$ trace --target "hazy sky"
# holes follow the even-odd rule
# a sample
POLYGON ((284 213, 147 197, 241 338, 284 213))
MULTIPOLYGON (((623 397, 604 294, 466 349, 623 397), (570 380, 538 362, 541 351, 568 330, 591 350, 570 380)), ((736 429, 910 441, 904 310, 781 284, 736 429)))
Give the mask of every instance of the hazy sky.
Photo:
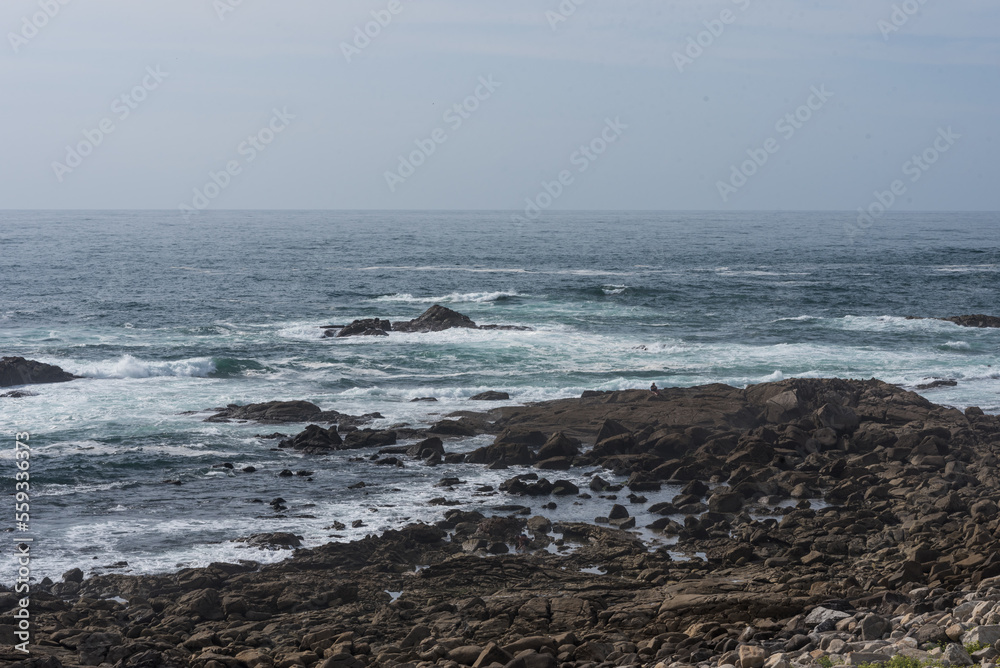
POLYGON ((145 208, 526 209, 526 198, 551 209, 858 209, 881 198, 895 210, 1000 210, 997 122, 1000 117, 1000 5, 994 0, 421 0, 4 0, 1 6, 0 208, 145 208))

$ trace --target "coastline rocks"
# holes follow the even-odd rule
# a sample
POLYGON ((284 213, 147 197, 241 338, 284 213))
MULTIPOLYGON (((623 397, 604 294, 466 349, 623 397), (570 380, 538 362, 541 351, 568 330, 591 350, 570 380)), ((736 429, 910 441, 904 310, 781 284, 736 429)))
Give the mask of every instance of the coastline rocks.
POLYGON ((26 359, 22 357, 1 357, 0 362, 0 387, 9 387, 33 384, 44 384, 66 382, 79 378, 62 370, 60 367, 26 359))

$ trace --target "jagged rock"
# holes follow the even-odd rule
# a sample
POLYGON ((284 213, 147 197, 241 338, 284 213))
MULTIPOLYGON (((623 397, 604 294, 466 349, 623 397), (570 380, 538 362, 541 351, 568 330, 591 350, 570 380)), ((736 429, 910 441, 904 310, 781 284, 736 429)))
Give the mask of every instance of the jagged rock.
POLYGON ((571 458, 580 454, 579 446, 580 444, 579 440, 569 438, 562 432, 557 432, 550 437, 541 447, 538 451, 537 457, 540 461, 560 457, 567 457, 571 458))
POLYGON ((0 387, 8 387, 32 384, 42 384, 68 382, 79 377, 64 371, 60 367, 26 359, 22 357, 1 357, 0 362, 0 387))
POLYGON ((443 306, 435 304, 416 319, 409 321, 392 323, 392 331, 397 332, 420 333, 441 331, 453 328, 474 328, 478 327, 469 317, 443 306))
POLYGON ((268 533, 256 534, 243 538, 237 540, 237 542, 245 543, 249 546, 264 549, 290 549, 300 547, 302 537, 286 532, 276 532, 274 533, 268 533))
POLYGON ((332 424, 336 423, 341 427, 363 424, 382 417, 378 412, 359 416, 352 416, 333 411, 323 411, 316 405, 307 401, 272 401, 244 405, 230 404, 224 409, 204 420, 210 422, 248 421, 264 424, 275 424, 307 422, 332 424))
POLYGON ((442 440, 437 437, 431 437, 413 445, 406 449, 406 454, 411 457, 423 459, 435 454, 439 456, 444 456, 445 452, 442 440))
MULTIPOLYGON (((360 319, 355 321, 341 329, 337 330, 332 336, 339 338, 358 336, 388 336, 388 332, 392 331, 392 324, 387 320, 383 320, 376 318, 371 319, 360 319)), ((324 334, 325 337, 330 337, 333 330, 329 329, 324 334)))
POLYGON ((316 425, 308 425, 305 430, 288 439, 279 442, 278 447, 294 449, 312 454, 317 453, 321 454, 327 451, 341 449, 344 444, 335 426, 327 429, 316 425))

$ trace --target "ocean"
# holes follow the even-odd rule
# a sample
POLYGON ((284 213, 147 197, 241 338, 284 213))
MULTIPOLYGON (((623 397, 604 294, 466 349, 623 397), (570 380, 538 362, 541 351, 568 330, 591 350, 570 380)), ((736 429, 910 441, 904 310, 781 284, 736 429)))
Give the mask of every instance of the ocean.
MULTIPOLYGON (((386 467, 355 460, 375 450, 314 457, 274 450, 276 442, 255 437, 276 431, 293 434, 305 425, 206 424, 202 410, 237 403, 302 399, 349 414, 382 413, 375 426, 426 425, 455 410, 492 407, 467 400, 485 389, 510 392, 512 404, 575 396, 583 391, 725 383, 737 386, 796 377, 879 378, 912 389, 935 380, 956 380, 958 385, 920 391, 933 402, 1000 413, 1000 332, 905 316, 1000 315, 1000 213, 894 213, 853 237, 844 230, 852 213, 739 213, 555 212, 529 224, 514 224, 506 212, 206 212, 187 223, 174 212, 0 212, 0 353, 48 362, 85 378, 67 384, 30 386, 35 396, 0 399, 0 423, 9 445, 0 450, 0 491, 14 493, 14 432, 30 432, 33 447, 31 508, 33 575, 55 579, 74 566, 88 573, 152 573, 239 559, 275 562, 289 553, 250 549, 234 540, 264 531, 293 531, 307 546, 357 538, 416 520, 438 520, 449 508, 427 503, 442 496, 478 510, 539 501, 475 491, 515 474, 472 465, 386 467), (368 317, 409 320, 437 302, 467 315, 478 323, 528 326, 532 331, 450 331, 335 340, 322 338, 322 326, 368 317), (444 476, 458 476, 466 483, 447 490, 435 485, 444 476), (311 477, 279 478, 282 469, 310 470, 311 477), (283 497, 289 510, 276 514, 266 503, 283 497), (440 401, 412 403, 429 395, 440 401)), ((555 519, 594 520, 608 505, 606 500, 559 501, 555 519)), ((481 437, 446 443, 448 451, 469 451, 492 440, 481 437)), ((555 474, 585 485, 593 470, 555 474)), ((13 499, 0 529, 14 531, 13 499)), ((666 487, 648 500, 669 500, 677 490, 666 487)), ((4 570, 0 582, 13 581, 13 569, 4 570)))

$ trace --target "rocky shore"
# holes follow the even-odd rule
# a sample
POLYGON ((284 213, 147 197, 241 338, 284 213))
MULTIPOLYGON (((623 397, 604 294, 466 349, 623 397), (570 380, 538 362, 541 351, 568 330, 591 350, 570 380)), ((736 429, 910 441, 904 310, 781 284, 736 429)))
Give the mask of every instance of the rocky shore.
MULTIPOLYGON (((921 665, 995 665, 1000 654, 1000 419, 973 407, 959 412, 879 381, 807 379, 736 388, 720 385, 659 391, 587 392, 582 397, 526 406, 464 411, 425 429, 372 430, 306 402, 227 408, 211 419, 248 419, 274 425, 307 414, 328 426, 314 425, 281 445, 306 449, 315 468, 334 462, 322 454, 342 448, 373 448, 373 463, 447 466, 458 461, 511 470, 504 490, 523 495, 524 505, 496 518, 454 507, 437 524, 416 524, 358 541, 297 550, 278 565, 222 564, 160 576, 101 575, 87 578, 76 568, 61 581, 31 584, 32 657, 13 652, 13 613, 21 594, 0 592, 5 665, 56 668, 60 666, 255 668, 395 666, 506 667, 682 666, 764 668, 886 664, 892 668, 916 668, 921 665), (642 494, 666 484, 684 485, 675 499, 646 509, 661 518, 645 529, 677 539, 676 546, 653 548, 634 532, 636 508, 648 506, 642 494), (607 514, 589 523, 552 523, 542 510, 581 495, 606 500, 607 514), (453 437, 493 433, 495 443, 467 454, 447 452, 453 437), (593 474, 588 490, 558 479, 558 471, 583 468, 593 474), (628 477, 624 487, 605 482, 611 471, 628 477)), ((249 537, 248 544, 275 549, 298 546, 292 534, 249 537)))

